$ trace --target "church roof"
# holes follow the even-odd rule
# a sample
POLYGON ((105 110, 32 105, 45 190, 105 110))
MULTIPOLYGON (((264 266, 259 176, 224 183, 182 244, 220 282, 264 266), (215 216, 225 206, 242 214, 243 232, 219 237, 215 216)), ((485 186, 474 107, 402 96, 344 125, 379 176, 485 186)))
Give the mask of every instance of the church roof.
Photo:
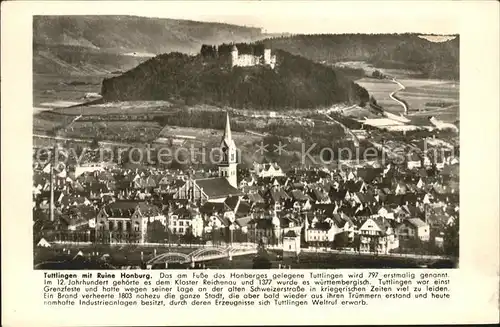
POLYGON ((229 211, 230 209, 225 203, 221 202, 207 202, 201 206, 200 211, 201 213, 208 214, 221 213, 225 211, 229 211))
POLYGON ((196 183, 209 198, 218 198, 239 195, 243 195, 243 193, 239 190, 230 185, 226 178, 222 177, 213 178, 199 179, 195 180, 196 183))
POLYGON ((223 136, 222 141, 221 143, 226 145, 228 147, 235 147, 235 144, 233 139, 232 138, 232 134, 231 132, 229 115, 230 114, 226 113, 226 121, 225 128, 223 136))

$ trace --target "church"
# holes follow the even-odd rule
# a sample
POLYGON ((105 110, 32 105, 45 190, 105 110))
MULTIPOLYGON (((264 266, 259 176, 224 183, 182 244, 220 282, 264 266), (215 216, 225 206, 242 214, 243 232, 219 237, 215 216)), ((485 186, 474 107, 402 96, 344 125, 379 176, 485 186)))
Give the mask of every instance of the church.
POLYGON ((238 152, 234 140, 232 139, 229 116, 230 115, 226 114, 226 123, 223 136, 221 142, 220 147, 222 155, 222 159, 218 166, 219 177, 201 178, 197 179, 191 178, 182 186, 178 190, 173 196, 177 199, 186 199, 194 203, 217 202, 224 202, 228 197, 244 195, 241 191, 237 189, 237 178, 238 152))

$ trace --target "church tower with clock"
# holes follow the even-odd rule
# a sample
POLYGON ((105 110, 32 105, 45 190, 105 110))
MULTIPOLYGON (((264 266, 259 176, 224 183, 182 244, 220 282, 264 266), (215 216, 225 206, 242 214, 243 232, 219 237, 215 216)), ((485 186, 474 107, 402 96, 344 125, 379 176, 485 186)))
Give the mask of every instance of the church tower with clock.
POLYGON ((224 132, 220 147, 222 156, 221 160, 219 164, 219 176, 226 178, 230 185, 237 189, 237 167, 239 158, 237 149, 231 134, 230 122, 228 113, 226 113, 226 123, 224 132))

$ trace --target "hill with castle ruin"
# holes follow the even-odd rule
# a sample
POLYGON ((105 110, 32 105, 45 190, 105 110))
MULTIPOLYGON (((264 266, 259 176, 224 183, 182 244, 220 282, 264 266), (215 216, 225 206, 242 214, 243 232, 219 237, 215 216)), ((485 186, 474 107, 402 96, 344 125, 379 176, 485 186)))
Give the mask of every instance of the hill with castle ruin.
POLYGON ((277 110, 289 108, 312 108, 328 106, 338 103, 365 104, 370 99, 367 91, 334 69, 281 50, 271 52, 260 44, 240 44, 236 45, 238 50, 235 54, 234 45, 224 44, 217 46, 203 45, 199 54, 194 56, 178 53, 171 53, 159 55, 120 75, 103 81, 101 93, 104 101, 156 100, 183 101, 188 105, 203 104, 262 110, 277 110))

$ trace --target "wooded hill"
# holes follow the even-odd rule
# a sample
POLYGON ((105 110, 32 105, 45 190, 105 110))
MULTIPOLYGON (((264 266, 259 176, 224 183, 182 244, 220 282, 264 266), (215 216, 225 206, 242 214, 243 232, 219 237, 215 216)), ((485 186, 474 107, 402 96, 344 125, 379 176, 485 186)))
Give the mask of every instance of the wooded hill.
POLYGON ((171 19, 131 16, 111 15, 73 15, 69 16, 33 16, 33 68, 35 73, 66 75, 67 74, 85 74, 108 73, 119 70, 124 71, 136 66, 140 63, 157 54, 169 52, 197 53, 202 44, 219 44, 223 42, 253 42, 265 37, 258 28, 218 23, 171 19))
POLYGON ((278 110, 288 108, 312 108, 331 105, 337 103, 354 103, 363 105, 369 101, 368 92, 364 89, 333 69, 281 50, 275 50, 278 64, 274 70, 266 66, 244 67, 230 67, 226 56, 213 57, 209 56, 190 56, 179 53, 163 54, 149 60, 119 76, 104 80, 101 93, 105 101, 144 100, 183 100, 188 106, 201 103, 238 108, 263 109, 278 110))
POLYGON ((332 63, 342 61, 366 61, 380 68, 396 68, 416 70, 420 71, 424 77, 459 80, 459 36, 457 35, 454 39, 443 42, 432 42, 422 38, 417 34, 408 33, 406 34, 333 34, 311 35, 297 35, 264 39, 263 44, 273 49, 280 49, 296 55, 300 55, 317 62, 332 63))

